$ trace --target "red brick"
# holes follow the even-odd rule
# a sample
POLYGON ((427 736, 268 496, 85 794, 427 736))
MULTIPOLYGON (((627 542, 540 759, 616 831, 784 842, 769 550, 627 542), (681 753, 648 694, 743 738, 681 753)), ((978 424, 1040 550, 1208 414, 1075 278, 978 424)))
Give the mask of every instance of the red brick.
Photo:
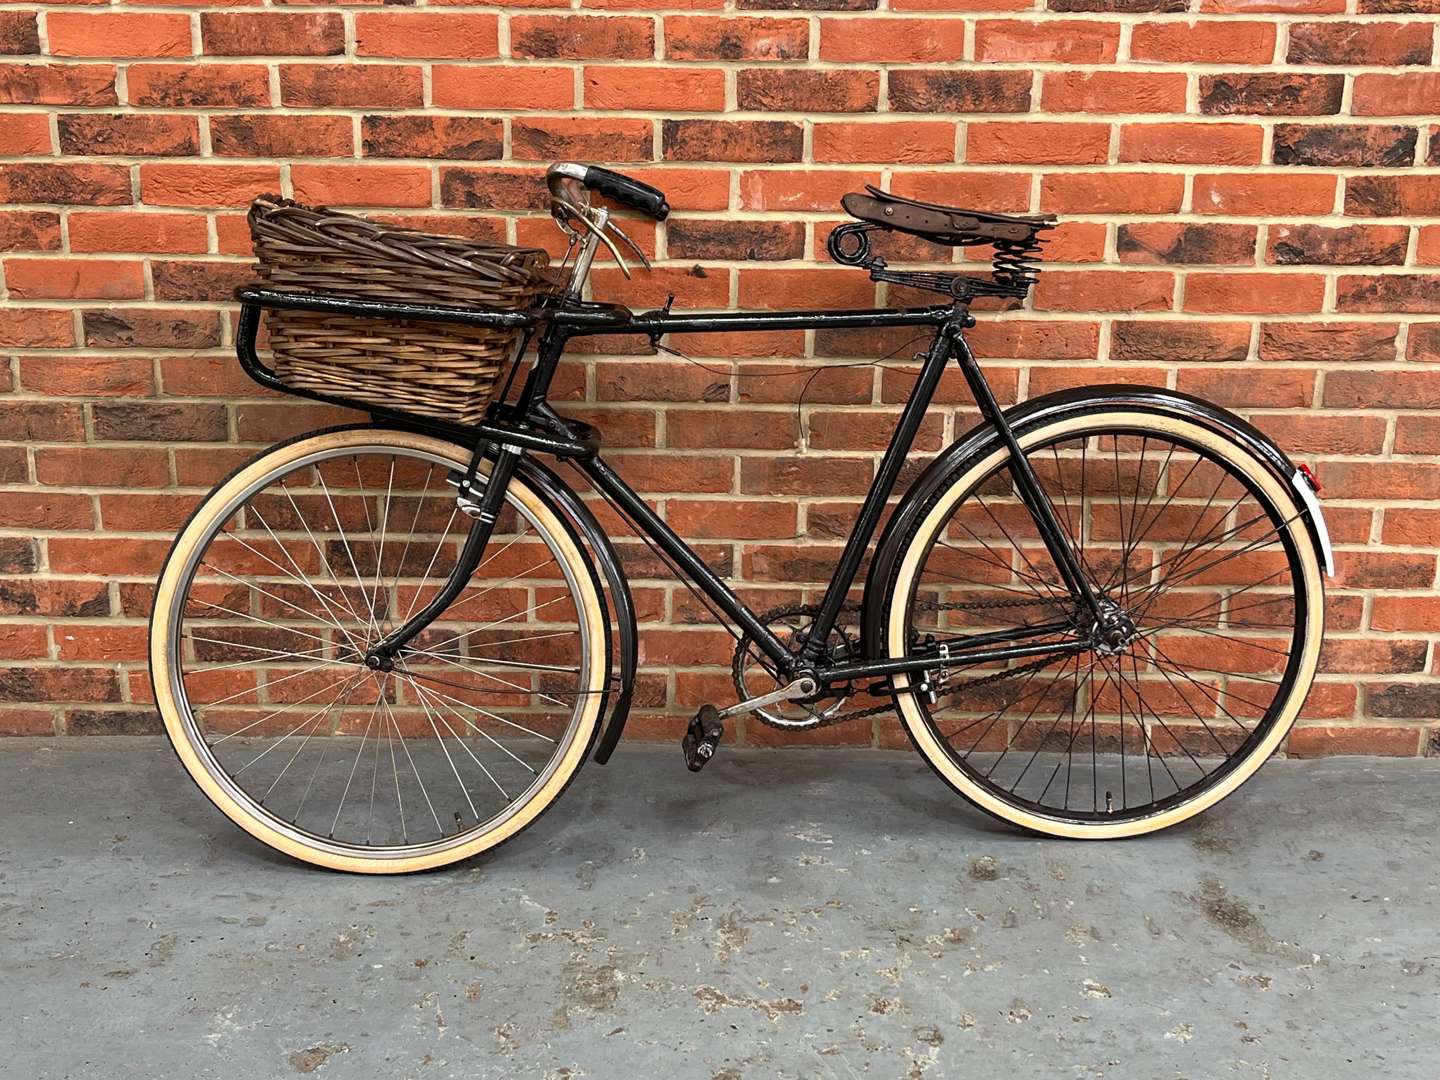
POLYGON ((1198 174, 1193 181, 1193 206, 1196 213, 1235 216, 1271 216, 1291 214, 1326 214, 1334 208, 1338 180, 1333 175, 1293 174, 1228 173, 1224 174, 1198 174))
POLYGON ((1200 111, 1205 114, 1308 115, 1330 115, 1340 112, 1344 83, 1344 75, 1283 72, 1257 72, 1219 75, 1200 75, 1200 111))
POLYGON ((1110 133, 1108 124, 1033 122, 981 122, 967 124, 965 139, 965 158, 968 162, 999 164, 1101 164, 1107 162, 1110 133))
POLYGON ((867 277, 846 269, 742 269, 739 276, 739 306, 743 307, 774 310, 802 308, 813 303, 817 296, 824 296, 824 306, 838 308, 861 308, 874 306, 874 285, 867 277))
POLYGON ((201 29, 204 52, 217 55, 254 56, 322 56, 343 54, 345 46, 343 17, 339 13, 245 12, 208 12, 201 12, 201 29))
POLYGON ((666 410, 666 446, 707 450, 721 448, 792 450, 798 441, 796 417, 788 410, 782 413, 747 410, 739 413, 708 408, 701 410, 666 410))
POLYGON ((362 143, 365 155, 372 157, 415 158, 490 159, 503 157, 503 123, 499 118, 479 117, 434 116, 402 114, 365 116, 362 126, 362 143))
POLYGON ((1150 162, 1172 164, 1202 164, 1251 165, 1260 162, 1264 133, 1259 125, 1227 123, 1126 123, 1120 129, 1119 160, 1123 162, 1150 162))
POLYGON ((867 183, 879 184, 879 172, 840 170, 811 171, 799 170, 756 170, 742 172, 740 179, 741 207, 758 210, 829 211, 836 209, 842 196, 852 191, 862 191, 867 183))
POLYGON ((0 55, 38 55, 41 51, 38 30, 38 18, 35 12, 19 10, 0 12, 0 55))
POLYGON ((1384 323, 1304 322, 1267 322, 1262 326, 1259 350, 1260 358, 1268 360, 1287 360, 1386 361, 1395 360, 1397 325, 1384 323))
POLYGON ((200 148, 198 119, 194 116, 159 114, 118 114, 82 113, 78 114, 62 114, 57 118, 60 146, 64 153, 77 155, 190 156, 198 154, 200 148))
POLYGON ((903 164, 949 162, 955 160, 956 129, 953 123, 937 121, 890 121, 881 123, 819 122, 814 125, 813 150, 814 161, 839 163, 880 162, 903 164))
MULTIPOLYGON (((403 12, 363 13, 355 15, 357 56, 411 58, 485 59, 498 56, 498 15, 480 14, 403 12)), ((516 23, 529 16, 516 16, 516 23)), ((517 49, 515 55, 525 55, 517 49)))
MULTIPOLYGON (((512 15, 510 19, 511 55, 518 57, 545 59, 647 59, 654 56, 656 44, 652 19, 632 16, 552 15, 512 15)), ((670 54, 685 59, 676 52, 670 54)))
POLYGON ((29 530, 88 530, 94 528, 94 517, 89 495, 63 494, 50 491, 10 491, 0 503, 0 527, 11 528, 23 527, 29 530))
POLYGON ((0 346, 11 347, 66 347, 74 344, 73 325, 70 312, 50 309, 30 309, 11 306, 0 310, 0 346))
POLYGON ((432 93, 436 106, 470 109, 546 109, 569 108, 575 104, 574 74, 569 68, 530 66, 519 67, 434 65, 432 76, 432 93))
POLYGON ((1247 22, 1226 19, 1176 22, 1140 23, 1133 28, 1129 55, 1134 61, 1168 63, 1264 64, 1273 60, 1276 35, 1276 25, 1266 22, 1247 22))
POLYGON ((937 69, 892 69, 887 75, 889 107, 892 112, 1024 113, 1030 109, 1032 76, 1028 71, 952 68, 937 69))
POLYGON ((665 57, 680 60, 804 60, 808 55, 810 28, 806 19, 771 17, 728 17, 676 15, 665 17, 665 57))
POLYGON ((1396 313, 1440 313, 1440 278, 1432 274, 1389 274, 1385 275, 1346 275, 1339 278, 1337 287, 1336 306, 1341 311, 1396 313))
POLYGON ((622 161, 647 161, 653 158, 653 121, 646 119, 577 117, 525 117, 512 120, 512 156, 517 159, 549 162, 558 159, 622 161))
POLYGON ((1041 98, 1043 109, 1054 112, 1143 113, 1184 113, 1187 76, 1182 73, 1158 73, 1123 71, 1049 73, 1044 76, 1041 98))
POLYGON ((124 212, 72 212, 68 220, 71 250, 78 252, 202 253, 208 250, 208 227, 203 215, 124 212))
POLYGON ((145 396, 154 392, 152 365, 148 358, 136 356, 90 357, 61 357, 46 356, 20 358, 20 385, 25 389, 44 394, 59 396, 145 396))
MULTIPOLYGON (((737 73, 737 104, 740 109, 763 111, 767 110, 842 113, 875 111, 878 101, 880 74, 875 71, 847 71, 772 69, 745 69, 737 73)), ((690 108, 706 108, 710 98, 705 94, 680 93, 678 99, 686 101, 690 108)), ((723 105, 723 88, 718 97, 723 105)))
POLYGON ((280 169, 278 165, 228 165, 147 164, 140 167, 141 199, 149 205, 210 207, 247 205, 260 192, 278 190, 280 183, 280 169))
POLYGON ((892 177, 890 191, 906 197, 957 205, 962 203, 997 212, 1019 212, 1029 209, 1030 176, 1024 173, 974 172, 897 172, 892 177))
MULTIPOLYGON (((290 106, 323 106, 393 108, 416 108, 422 105, 422 77, 420 67, 392 65, 305 64, 301 65, 282 65, 280 69, 281 102, 290 106)), ((237 104, 249 105, 248 101, 237 104)))
POLYGON ((824 18, 820 19, 819 54, 821 60, 853 63, 882 62, 926 63, 959 61, 964 56, 964 23, 957 21, 918 22, 914 20, 872 16, 863 18, 824 18))
POLYGON ((425 166, 351 165, 296 165, 291 166, 291 180, 296 198, 301 201, 329 205, 356 206, 431 206, 431 172, 425 166))
POLYGON ((1041 185, 1041 210, 1059 213, 1084 213, 1151 214, 1177 211, 1180 207, 1184 189, 1184 177, 1173 174, 1107 173, 1071 173, 1044 176, 1041 185))
POLYGON ((94 57, 140 57, 187 56, 192 54, 190 20, 186 14, 65 12, 52 10, 47 17, 47 31, 50 53, 55 56, 94 57))
POLYGON ((1415 756, 1418 751, 1420 731, 1417 727, 1361 725, 1339 726, 1314 726, 1302 724, 1291 731, 1287 745, 1287 755, 1299 758, 1346 754, 1389 756, 1415 756))
POLYGON ((1193 273, 1187 276, 1184 306, 1185 311, 1226 313, 1230 312, 1291 313, 1319 311, 1324 296, 1324 278, 1318 275, 1242 273, 1193 273))
POLYGON ((115 87, 116 69, 112 64, 64 65, 23 64, 0 64, 0 104, 47 104, 92 106, 115 105, 118 100, 115 87))
POLYGON ((593 292, 598 297, 635 306, 660 306, 674 293, 677 306, 699 308, 727 306, 729 293, 728 274, 724 271, 706 270, 698 266, 684 267, 658 267, 649 274, 641 274, 627 281, 618 268, 597 268, 592 275, 593 292))
POLYGON ((6 259, 4 265, 5 279, 12 298, 27 299, 138 299, 144 296, 145 286, 142 266, 138 261, 85 259, 33 259, 6 259))
POLYGON ((1341 12, 1345 10, 1345 0, 1202 0, 1200 7, 1201 11, 1228 14, 1253 14, 1268 13, 1291 14, 1320 14, 1341 12))
POLYGON ((670 109, 675 101, 684 101, 687 111, 721 111, 725 104, 725 80, 723 72, 711 69, 655 68, 602 66, 585 68, 583 94, 585 107, 605 110, 670 109))
POLYGON ((667 521, 681 536, 699 539, 781 539, 795 536, 797 528, 797 510, 795 504, 768 500, 691 500, 671 499, 667 501, 665 516, 667 521))
POLYGON ((1432 27, 1424 23, 1365 23, 1321 22, 1293 24, 1290 28, 1287 62, 1291 64, 1354 65, 1392 66, 1429 64, 1432 52, 1432 27))
POLYGON ((12 113, 0 115, 0 154, 17 156, 34 155, 47 155, 53 152, 48 115, 41 113, 12 113))
POLYGON ((1119 25, 1095 22, 1063 21, 1026 22, 1007 20, 980 20, 975 27, 975 59, 979 61, 1015 62, 1042 61, 1065 63, 1112 63, 1116 58, 1119 36, 1119 25))
POLYGON ((58 250, 61 246, 59 215, 50 211, 0 210, 0 252, 11 251, 41 251, 58 250))
MULTIPOLYGON (((83 312, 85 343, 89 347, 122 348, 202 349, 217 347, 221 342, 219 313, 181 308, 117 308, 83 312)), ((167 384, 166 388, 172 392, 183 392, 167 384)))
POLYGON ((1327 374, 1324 395, 1325 407, 1354 408, 1382 407, 1387 408, 1431 409, 1440 408, 1440 371, 1427 370, 1413 371, 1364 371, 1340 370, 1327 374))
POLYGON ((803 130, 798 123, 779 121, 664 120, 662 124, 663 157, 672 161, 720 161, 776 163, 801 160, 803 145, 803 130))
POLYGON ((1347 177, 1344 204, 1345 213, 1358 216, 1365 215, 1407 217, 1428 217, 1440 214, 1440 176, 1409 176, 1374 175, 1347 177))
POLYGON ((128 99, 131 104, 150 107, 263 107, 270 104, 269 74, 264 66, 254 65, 209 63, 205 64, 142 64, 129 66, 127 73, 128 99))
POLYGON ((1295 369, 1268 369, 1227 365, 1212 365, 1207 367, 1181 370, 1177 380, 1177 389, 1231 408, 1308 408, 1313 397, 1315 377, 1314 371, 1295 369))
POLYGON ((1351 111, 1358 116, 1390 116, 1413 115, 1429 117, 1440 111, 1440 72, 1418 72, 1401 74, 1381 73, 1360 73, 1355 76, 1351 111))
POLYGON ((127 205, 132 202, 129 168, 120 165, 77 163, 20 162, 0 165, 0 200, 19 203, 66 203, 92 205, 127 205))
POLYGON ((210 118, 212 150, 219 156, 271 158, 287 158, 301 156, 349 156, 354 148, 350 117, 306 114, 287 115, 267 114, 217 114, 210 118))
POLYGON ((1172 305, 1175 278, 1169 273, 1133 271, 1047 271, 1033 291, 1036 310, 1069 311, 1115 311, 1168 310, 1172 305))

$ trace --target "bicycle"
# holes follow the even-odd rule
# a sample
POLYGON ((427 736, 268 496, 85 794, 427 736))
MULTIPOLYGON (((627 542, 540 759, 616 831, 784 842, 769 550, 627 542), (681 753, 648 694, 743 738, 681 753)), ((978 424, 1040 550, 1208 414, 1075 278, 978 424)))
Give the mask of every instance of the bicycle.
POLYGON ((495 848, 552 806, 586 759, 609 760, 627 720, 638 668, 636 614, 624 568, 593 512, 541 455, 571 464, 735 634, 734 703, 701 707, 682 743, 688 767, 698 770, 716 753, 727 719, 747 712, 776 727, 801 730, 894 708, 917 751, 953 790, 990 814, 1042 835, 1098 839, 1144 834, 1186 820, 1235 790, 1279 747, 1300 709, 1315 672, 1324 630, 1323 579, 1334 563, 1313 477, 1252 425, 1215 405, 1159 387, 1097 386, 1052 393, 1002 410, 965 338, 976 297, 1022 300, 1037 278, 1047 217, 992 214, 901 198, 873 188, 842 200, 853 219, 830 236, 831 256, 880 280, 942 294, 934 306, 853 311, 643 311, 581 298, 597 250, 636 249, 593 193, 659 221, 670 211, 660 190, 600 167, 560 163, 547 172, 552 212, 570 237, 569 278, 539 304, 519 310, 397 303, 251 287, 239 290, 238 358, 249 375, 270 389, 349 405, 344 395, 289 386, 259 359, 255 341, 262 311, 297 310, 517 328, 536 346, 519 393, 498 397, 479 420, 458 424, 368 402, 373 423, 318 431, 274 445, 216 486, 179 533, 160 577, 151 628, 152 683, 165 726, 187 772, 228 817, 267 845, 314 864, 351 871, 398 872, 438 867, 495 848), (602 458, 598 431, 555 410, 546 396, 568 341, 579 336, 750 331, 912 328, 930 334, 915 383, 819 601, 758 613, 602 458), (983 419, 931 461, 880 525, 941 376, 953 360, 962 372, 983 419), (946 247, 991 245, 991 272, 895 270, 872 251, 871 237, 897 231, 946 247), (861 694, 882 704, 846 712, 861 694), (850 598, 873 541, 860 595, 850 598))

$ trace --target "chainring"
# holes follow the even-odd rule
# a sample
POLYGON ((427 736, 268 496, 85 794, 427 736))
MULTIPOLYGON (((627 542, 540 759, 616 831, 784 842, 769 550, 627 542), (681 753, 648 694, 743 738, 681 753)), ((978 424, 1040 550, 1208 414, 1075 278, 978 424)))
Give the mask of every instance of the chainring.
MULTIPOLYGON (((787 702, 751 710, 752 714, 770 726, 785 730, 806 730, 832 723, 846 699, 854 692, 853 685, 848 685, 842 693, 828 695, 829 701, 822 699, 803 702, 787 702), (786 715, 786 708, 799 715, 786 715)), ((780 684, 764 655, 748 635, 741 635, 732 658, 732 682, 742 701, 780 684), (761 675, 767 680, 764 688, 746 686, 747 676, 761 675)), ((784 626, 783 620, 808 621, 811 626, 820 612, 816 605, 795 604, 778 606, 760 614, 758 618, 795 652, 799 652, 809 638, 805 626, 784 626)), ((855 640, 842 628, 838 626, 831 631, 832 644, 825 655, 832 662, 843 662, 855 656, 855 640)), ((841 610, 858 611, 858 605, 847 605, 841 610)))

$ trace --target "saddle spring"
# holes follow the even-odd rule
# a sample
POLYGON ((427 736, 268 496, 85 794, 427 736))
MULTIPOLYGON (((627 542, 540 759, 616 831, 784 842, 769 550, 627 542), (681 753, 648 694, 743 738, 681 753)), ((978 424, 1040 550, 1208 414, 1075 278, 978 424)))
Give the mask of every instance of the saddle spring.
POLYGON ((949 295, 958 300, 966 300, 981 296, 993 296, 1023 299, 1038 280, 1043 241, 1038 235, 1039 227, 1020 240, 977 238, 955 246, 978 246, 986 243, 993 247, 992 273, 986 276, 965 272, 891 270, 883 257, 872 255, 868 233, 886 228, 869 222, 853 222, 836 227, 830 234, 827 244, 828 255, 837 263, 866 269, 873 280, 890 282, 949 295))

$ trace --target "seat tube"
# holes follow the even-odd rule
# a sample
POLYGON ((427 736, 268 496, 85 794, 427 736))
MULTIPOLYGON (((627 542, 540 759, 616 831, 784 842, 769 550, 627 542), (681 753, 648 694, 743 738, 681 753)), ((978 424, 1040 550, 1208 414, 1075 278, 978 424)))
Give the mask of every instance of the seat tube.
POLYGON ((956 335, 953 351, 984 419, 994 425, 1009 453, 1008 467, 1022 500, 1033 517, 1048 551, 1072 596, 1083 603, 1086 609, 1098 619, 1100 611, 1098 599, 1085 575, 1061 525, 1052 502, 1041 486, 964 337, 956 335))

